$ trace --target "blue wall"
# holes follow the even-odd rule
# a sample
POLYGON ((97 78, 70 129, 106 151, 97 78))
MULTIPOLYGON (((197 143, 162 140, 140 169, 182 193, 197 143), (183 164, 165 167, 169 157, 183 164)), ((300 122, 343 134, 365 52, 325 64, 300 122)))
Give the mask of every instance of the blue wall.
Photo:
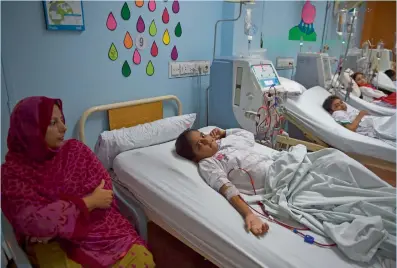
MULTIPOLYGON (((157 9, 152 13, 148 11, 146 4, 140 9, 135 6, 133 1, 128 1, 131 11, 131 20, 122 22, 120 11, 124 2, 115 1, 103 2, 87 1, 83 2, 86 28, 85 32, 55 32, 46 30, 42 5, 41 1, 11 2, 1 2, 2 36, 2 58, 5 77, 12 107, 23 98, 34 95, 43 95, 60 98, 64 101, 65 114, 68 125, 67 137, 76 137, 77 131, 76 125, 81 115, 87 108, 96 105, 169 94, 177 95, 182 100, 184 113, 198 112, 198 102, 208 84, 209 77, 176 79, 168 79, 168 65, 173 44, 177 46, 179 53, 178 61, 197 60, 211 60, 215 20, 222 19, 224 2, 218 1, 180 1, 180 13, 172 14, 172 0, 166 2, 157 0, 157 9), (139 14, 143 17, 147 29, 145 34, 149 42, 148 48, 141 53, 142 61, 141 66, 131 66, 132 73, 130 77, 124 78, 121 73, 122 64, 126 59, 132 65, 132 50, 128 50, 123 47, 124 34, 127 29, 134 38, 137 33, 135 25, 139 14), (165 26, 161 21, 161 16, 164 6, 167 6, 170 16, 170 26, 171 44, 165 47, 161 40, 165 26), (118 22, 118 28, 113 32, 109 31, 105 25, 107 17, 112 10, 118 22), (112 41, 116 44, 119 54, 118 61, 110 62, 107 54, 112 41), (144 71, 149 58, 154 63, 155 75, 149 78, 144 71), (152 19, 156 20, 158 34, 153 38, 148 35, 148 28, 152 19), (153 39, 155 39, 159 49, 159 55, 153 59, 150 55, 150 47, 153 39), (183 33, 181 38, 174 37, 174 27, 179 20, 181 22, 183 33)), ((86 130, 89 146, 93 146, 100 131, 106 128, 107 123, 103 114, 90 117, 86 130)), ((2 147, 4 142, 6 124, 2 125, 2 147)), ((171 115, 173 111, 170 106, 164 113, 171 115)), ((7 113, 2 113, 2 122, 8 117, 7 113)), ((219 33, 218 52, 222 45, 219 33)), ((205 122, 202 113, 201 125, 205 122)), ((205 110, 202 104, 201 110, 205 110)))

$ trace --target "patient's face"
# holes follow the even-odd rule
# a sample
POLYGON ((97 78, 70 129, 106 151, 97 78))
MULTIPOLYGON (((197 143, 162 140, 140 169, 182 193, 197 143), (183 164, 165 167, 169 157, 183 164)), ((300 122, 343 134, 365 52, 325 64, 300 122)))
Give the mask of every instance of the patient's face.
POLYGON ((335 99, 332 104, 331 108, 335 113, 335 111, 339 111, 341 110, 345 111, 347 110, 347 106, 346 105, 341 99, 335 99))
POLYGON ((355 79, 355 81, 359 87, 360 86, 367 84, 367 81, 364 75, 360 74, 358 74, 355 79))
POLYGON ((212 157, 218 150, 218 144, 217 144, 215 139, 209 135, 207 135, 198 131, 191 131, 189 134, 188 138, 192 147, 194 153, 196 157, 194 160, 197 162, 205 158, 212 157))

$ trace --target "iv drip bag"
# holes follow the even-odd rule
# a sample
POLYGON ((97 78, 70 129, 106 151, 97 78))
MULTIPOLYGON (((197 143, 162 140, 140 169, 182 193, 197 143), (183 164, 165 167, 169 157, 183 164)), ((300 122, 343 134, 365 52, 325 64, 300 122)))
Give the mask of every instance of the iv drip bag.
POLYGON ((339 9, 337 16, 337 20, 336 31, 339 36, 342 36, 345 32, 346 34, 346 26, 347 14, 347 10, 345 9, 341 9, 340 11, 339 9))
POLYGON ((249 8, 247 8, 244 22, 244 31, 245 35, 247 35, 249 40, 252 40, 252 36, 256 34, 257 30, 257 28, 252 22, 252 10, 249 8))
POLYGON ((382 40, 380 40, 377 45, 377 51, 376 56, 379 60, 381 58, 383 50, 384 50, 384 44, 382 40))

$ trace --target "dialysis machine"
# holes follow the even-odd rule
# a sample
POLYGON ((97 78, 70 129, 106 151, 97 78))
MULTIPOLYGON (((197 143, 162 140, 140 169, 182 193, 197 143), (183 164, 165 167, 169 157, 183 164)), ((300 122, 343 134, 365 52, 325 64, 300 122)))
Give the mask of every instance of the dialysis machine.
POLYGON ((320 86, 327 89, 331 87, 332 79, 333 75, 332 74, 330 58, 326 53, 303 52, 298 54, 297 59, 297 63, 295 77, 295 81, 301 84, 308 89, 316 86, 320 86))
POLYGON ((263 106, 263 95, 268 92, 275 93, 286 92, 281 84, 279 77, 271 61, 257 58, 232 58, 223 58, 215 59, 211 67, 211 75, 210 77, 211 89, 208 93, 208 125, 213 125, 218 126, 224 129, 240 127, 245 129, 256 134, 256 119, 258 109, 263 106))

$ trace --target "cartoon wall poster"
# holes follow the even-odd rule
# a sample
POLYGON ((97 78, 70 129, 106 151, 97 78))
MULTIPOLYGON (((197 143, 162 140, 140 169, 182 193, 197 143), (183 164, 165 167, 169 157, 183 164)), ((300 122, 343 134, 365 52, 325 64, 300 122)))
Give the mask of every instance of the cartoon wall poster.
POLYGON ((289 30, 289 34, 288 39, 291 40, 299 40, 316 42, 317 35, 314 28, 314 22, 316 14, 316 7, 308 0, 307 0, 302 9, 301 16, 301 20, 299 24, 293 27, 289 30))

